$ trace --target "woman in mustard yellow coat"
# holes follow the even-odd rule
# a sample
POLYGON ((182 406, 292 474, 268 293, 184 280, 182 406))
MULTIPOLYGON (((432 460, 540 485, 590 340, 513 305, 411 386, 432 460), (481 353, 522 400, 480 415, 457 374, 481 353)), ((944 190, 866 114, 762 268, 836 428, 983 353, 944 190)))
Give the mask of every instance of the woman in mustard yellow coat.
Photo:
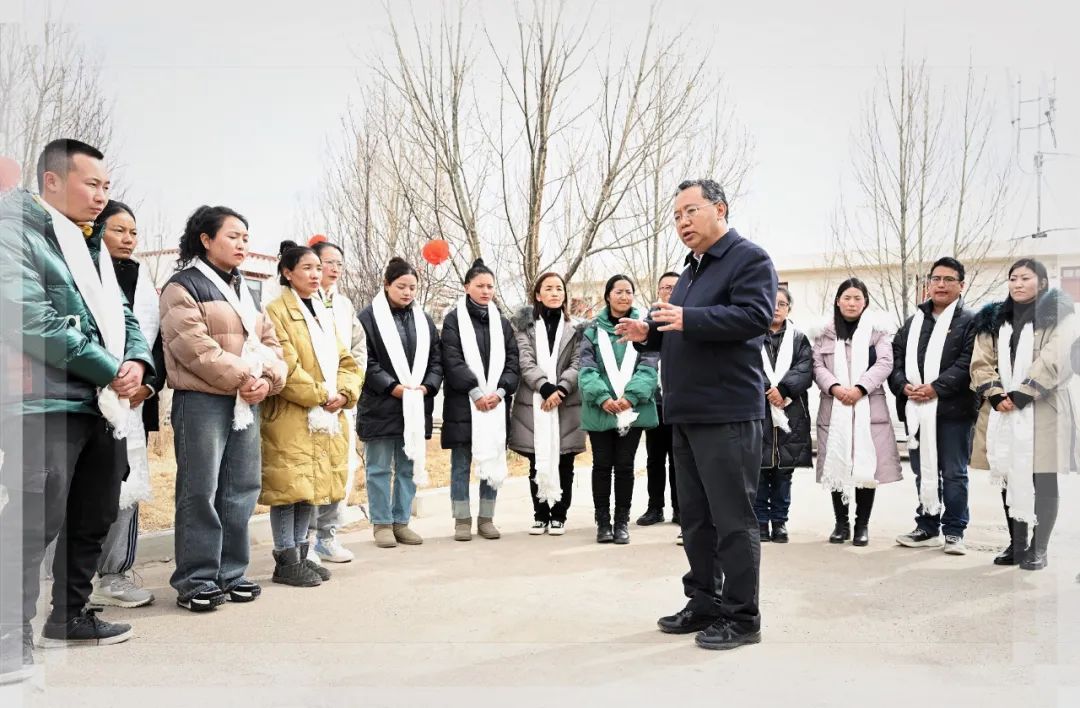
POLYGON ((308 558, 308 525, 315 506, 332 503, 344 498, 348 463, 348 423, 344 410, 356 406, 363 379, 356 361, 337 336, 331 313, 315 295, 321 282, 321 261, 311 249, 288 240, 281 244, 278 272, 284 291, 265 308, 281 343, 287 370, 285 386, 279 394, 268 399, 261 411, 262 489, 258 502, 271 506, 271 524, 274 540, 274 582, 303 587, 315 586, 330 578, 329 572, 308 558))

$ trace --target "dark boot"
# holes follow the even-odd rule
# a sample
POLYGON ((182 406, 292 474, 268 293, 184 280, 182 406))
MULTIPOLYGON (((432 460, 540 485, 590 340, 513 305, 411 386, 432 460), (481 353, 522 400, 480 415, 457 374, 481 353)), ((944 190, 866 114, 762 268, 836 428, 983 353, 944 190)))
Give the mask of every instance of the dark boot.
POLYGON ((1043 569, 1047 567, 1048 563, 1047 555, 1049 539, 1052 527, 1044 528, 1044 522, 1040 521, 1034 528, 1031 544, 1019 564, 1021 569, 1030 571, 1043 569))
POLYGON ((614 543, 621 545, 629 544, 630 540, 628 529, 629 517, 629 508, 617 508, 615 512, 615 520, 613 532, 614 543))
POLYGON ((331 572, 320 564, 309 558, 309 543, 305 543, 298 547, 300 552, 301 562, 319 576, 321 581, 328 581, 331 576, 331 572))
POLYGON ((1035 510, 1038 522, 1032 530, 1031 545, 1020 564, 1021 569, 1028 570, 1041 570, 1047 566, 1047 553, 1049 541, 1058 515, 1059 498, 1056 474, 1035 474, 1035 510))
MULTIPOLYGON (((1008 506, 1005 502, 1006 498, 1006 493, 1004 489, 1002 492, 1002 499, 1006 517, 1007 526, 1009 534, 1009 544, 1000 554, 993 559, 993 564, 1001 566, 1011 566, 1017 563, 1017 556, 1014 550, 1017 543, 1016 523, 1009 514, 1009 510, 1008 506)), ((1026 538, 1023 546, 1026 546, 1026 538)), ((1022 558, 1023 554, 1018 557, 1022 558)))
POLYGON ((855 546, 864 546, 868 545, 868 525, 876 493, 875 489, 868 489, 860 488, 855 490, 856 502, 856 516, 852 541, 855 546))
POLYGON ((833 544, 840 544, 845 542, 851 538, 851 531, 848 514, 848 506, 844 503, 841 492, 833 492, 831 494, 835 520, 835 526, 833 531, 829 538, 829 542, 833 544))
MULTIPOLYGON (((771 541, 777 543, 788 543, 789 537, 785 522, 774 522, 772 524, 772 530, 771 541)), ((762 540, 765 540, 763 536, 762 540)))
POLYGON ((597 526, 597 543, 611 543, 614 539, 614 534, 612 529, 610 512, 597 510, 595 513, 595 518, 597 526))
POLYGON ((273 552, 275 567, 272 578, 272 582, 298 587, 313 587, 321 584, 321 577, 309 568, 301 561, 299 549, 295 547, 273 552))
POLYGON ((761 542, 770 542, 772 539, 770 532, 770 527, 769 522, 759 522, 759 534, 761 542))

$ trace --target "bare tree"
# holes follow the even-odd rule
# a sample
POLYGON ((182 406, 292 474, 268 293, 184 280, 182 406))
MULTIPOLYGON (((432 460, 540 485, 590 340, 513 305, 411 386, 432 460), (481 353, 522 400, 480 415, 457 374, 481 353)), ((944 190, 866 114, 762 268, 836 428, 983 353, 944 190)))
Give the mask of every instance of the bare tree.
POLYGON ((1008 160, 994 161, 991 135, 994 116, 987 97, 986 84, 976 79, 973 67, 968 66, 966 88, 958 98, 929 69, 925 60, 912 61, 903 45, 898 68, 882 67, 880 84, 869 99, 855 141, 854 176, 857 198, 854 203, 842 197, 833 226, 835 257, 849 271, 867 280, 879 305, 903 321, 925 294, 925 279, 931 262, 942 255, 950 255, 967 262, 969 286, 979 280, 983 261, 993 245, 1005 201, 1009 176, 1008 160))
POLYGON ((39 40, 31 40, 20 25, 7 23, 0 25, 0 154, 7 154, 21 164, 23 187, 34 187, 37 156, 48 141, 61 137, 82 140, 106 152, 112 140, 112 102, 101 88, 98 68, 89 61, 88 54, 73 27, 54 22, 47 16, 39 40))

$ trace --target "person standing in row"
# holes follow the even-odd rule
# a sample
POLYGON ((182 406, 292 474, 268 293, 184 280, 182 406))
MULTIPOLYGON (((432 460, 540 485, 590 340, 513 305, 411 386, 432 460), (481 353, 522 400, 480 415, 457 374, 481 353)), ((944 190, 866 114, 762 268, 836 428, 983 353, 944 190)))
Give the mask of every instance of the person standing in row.
POLYGON ((518 349, 511 325, 499 312, 493 301, 495 290, 495 274, 478 258, 464 276, 465 294, 454 309, 445 316, 442 332, 442 359, 445 384, 441 442, 443 449, 451 449, 451 509, 455 524, 455 540, 467 541, 472 539, 472 520, 470 502, 470 468, 475 461, 480 482, 480 497, 477 534, 492 541, 501 535, 493 521, 497 492, 507 475, 506 445, 512 396, 519 383, 518 349))
POLYGON ((571 319, 568 310, 569 295, 563 277, 554 273, 545 273, 538 278, 532 289, 533 305, 521 309, 513 321, 520 362, 520 380, 512 412, 509 448, 527 458, 530 464, 530 488, 534 514, 530 535, 563 535, 572 497, 575 456, 585 450, 585 434, 581 427, 581 397, 578 385, 582 331, 571 319))
POLYGON ((330 571, 309 559, 308 527, 315 508, 339 502, 345 495, 348 458, 348 418, 343 411, 356 405, 363 381, 355 360, 338 338, 332 311, 326 308, 319 294, 322 277, 321 261, 312 249, 287 240, 280 245, 278 270, 283 292, 265 308, 281 346, 287 371, 284 388, 262 406, 262 490, 258 502, 270 506, 275 566, 272 582, 307 588, 330 579, 330 571))
POLYGON ((154 372, 150 349, 116 281, 115 273, 101 247, 101 232, 90 225, 106 206, 110 183, 100 150, 76 140, 57 140, 45 145, 37 164, 38 196, 18 189, 0 198, 0 367, 3 373, 0 407, 0 447, 6 456, 0 469, 0 487, 6 500, 0 515, 0 681, 24 680, 34 665, 32 620, 37 612, 41 562, 51 541, 58 540, 53 565, 52 609, 42 631, 43 643, 63 646, 72 643, 112 644, 132 638, 130 625, 103 621, 87 605, 104 538, 117 515, 121 483, 126 467, 124 441, 116 437, 128 424, 130 399, 154 372))
POLYGON ((227 206, 201 206, 189 217, 179 244, 178 272, 163 287, 160 303, 161 328, 169 387, 173 389, 172 416, 176 453, 175 570, 170 581, 177 594, 177 605, 193 612, 212 611, 226 601, 249 602, 258 598, 262 587, 245 576, 250 558, 249 521, 259 497, 261 470, 259 404, 281 390, 285 382, 285 365, 272 322, 258 310, 239 269, 248 254, 248 221, 227 206))
POLYGON ((994 481, 1003 487, 1002 497, 1010 535, 1010 545, 993 560, 996 565, 1018 565, 1025 570, 1041 570, 1047 566, 1048 544, 1057 518, 1059 502, 1057 473, 1078 469, 1076 401, 1068 384, 1070 348, 1079 336, 1073 301, 1065 292, 1049 288, 1048 272, 1042 262, 1025 257, 1011 265, 1008 275, 1009 294, 1005 301, 987 304, 977 313, 973 326, 976 334, 971 362, 971 384, 981 401, 970 466, 989 470, 994 481))
POLYGON ((390 258, 384 273, 383 289, 358 316, 368 344, 366 374, 357 414, 358 437, 365 443, 366 487, 375 543, 379 548, 391 548, 398 544, 419 545, 424 541, 409 525, 417 484, 427 485, 426 442, 432 435, 434 398, 442 381, 440 341, 434 323, 415 299, 418 283, 417 271, 402 258, 390 258))
POLYGON ((128 474, 121 486, 118 514, 103 544, 98 567, 99 578, 90 597, 93 605, 133 608, 151 604, 155 598, 151 592, 138 586, 130 573, 135 561, 139 527, 139 503, 151 499, 151 483, 147 446, 149 433, 159 429, 159 412, 157 395, 165 386, 165 364, 159 328, 158 294, 149 274, 133 256, 138 243, 136 221, 132 209, 120 202, 111 199, 95 222, 95 227, 102 229, 102 241, 110 254, 119 287, 131 306, 143 335, 152 346, 154 372, 128 401, 136 418, 126 439, 128 474))
POLYGON ((781 285, 778 289, 773 319, 762 350, 762 362, 766 378, 765 398, 768 405, 768 416, 763 427, 761 472, 757 495, 754 506, 762 542, 787 543, 789 539, 786 525, 791 501, 792 474, 796 467, 810 467, 812 463, 812 446, 807 392, 813 383, 813 352, 809 339, 788 321, 793 303, 789 290, 781 285))
POLYGON ((661 350, 665 421, 673 425, 673 441, 684 548, 690 568, 682 583, 688 604, 677 613, 657 619, 658 629, 669 634, 695 634, 695 643, 705 649, 726 649, 761 642, 759 601, 760 539, 753 503, 759 479, 765 382, 760 351, 775 307, 777 276, 767 252, 728 226, 729 208, 723 189, 714 179, 687 180, 678 185, 674 205, 674 228, 690 252, 669 303, 660 303, 645 323, 624 318, 616 331, 645 350, 661 350))
POLYGON ((970 386, 970 364, 974 340, 973 311, 965 307, 962 298, 965 280, 965 267, 954 258, 946 257, 934 262, 929 277, 929 297, 904 324, 893 341, 893 368, 888 381, 896 399, 898 418, 906 424, 911 467, 914 472, 919 503, 916 513, 916 529, 895 539, 898 544, 907 547, 941 547, 944 540, 944 552, 953 555, 965 555, 964 533, 969 521, 968 500, 968 462, 971 450, 973 426, 977 410, 975 395, 970 386))
MULTIPOLYGON (((679 525, 679 511, 672 443, 672 427, 664 422, 663 409, 662 384, 658 384, 655 398, 658 415, 658 425, 645 431, 647 458, 646 468, 647 472, 648 506, 646 512, 636 520, 636 525, 647 526, 664 522, 665 486, 670 487, 672 514, 671 521, 679 525)), ((679 276, 676 272, 666 272, 658 280, 657 302, 668 303, 679 276)))
POLYGON ((632 280, 626 275, 614 275, 606 282, 604 292, 605 306, 584 331, 581 347, 579 383, 583 402, 582 427, 589 435, 593 457, 592 483, 598 543, 628 544, 630 540, 628 528, 634 483, 634 460, 643 430, 658 425, 656 402, 658 353, 652 352, 639 354, 634 348, 621 341, 615 330, 621 319, 639 319, 640 313, 633 306, 635 290, 632 280), (612 480, 613 476, 615 503, 613 528, 611 509, 612 480))
POLYGON ((815 339, 813 350, 814 379, 821 392, 817 418, 817 479, 831 494, 836 525, 828 541, 838 545, 850 539, 855 546, 868 546, 868 525, 878 485, 899 481, 902 477, 901 466, 884 387, 893 365, 892 336, 865 313, 869 302, 868 289, 860 279, 850 278, 840 284, 835 297, 833 319, 815 339), (854 536, 849 521, 849 503, 853 489, 856 507, 854 536))
MULTIPOLYGON (((338 338, 349 348, 362 376, 367 363, 367 349, 365 333, 357 318, 353 303, 339 288, 339 281, 344 269, 344 255, 341 247, 323 240, 315 242, 311 247, 320 259, 322 266, 322 278, 320 290, 317 296, 332 313, 332 319, 338 338)), ((356 407, 349 407, 345 411, 348 422, 348 470, 344 498, 338 502, 319 506, 312 514, 312 529, 315 533, 314 553, 309 557, 313 560, 347 564, 354 559, 354 554, 339 541, 336 535, 361 462, 357 449, 356 426, 356 407)))

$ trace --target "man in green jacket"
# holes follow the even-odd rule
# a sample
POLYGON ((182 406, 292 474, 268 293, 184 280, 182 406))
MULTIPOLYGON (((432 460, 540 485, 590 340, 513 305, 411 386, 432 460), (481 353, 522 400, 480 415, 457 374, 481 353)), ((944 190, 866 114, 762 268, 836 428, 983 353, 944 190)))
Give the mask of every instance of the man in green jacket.
POLYGON ((130 626, 102 621, 86 606, 103 540, 117 515, 120 485, 127 466, 123 436, 129 413, 127 401, 154 372, 151 351, 117 283, 108 256, 102 257, 101 232, 89 226, 106 205, 109 183, 101 151, 73 139, 49 142, 38 160, 38 195, 14 190, 0 200, 0 447, 5 453, 0 478, 0 682, 22 678, 33 665, 31 624, 40 590, 38 569, 48 544, 57 538, 51 613, 42 631, 42 645, 113 644, 132 637, 130 626))

